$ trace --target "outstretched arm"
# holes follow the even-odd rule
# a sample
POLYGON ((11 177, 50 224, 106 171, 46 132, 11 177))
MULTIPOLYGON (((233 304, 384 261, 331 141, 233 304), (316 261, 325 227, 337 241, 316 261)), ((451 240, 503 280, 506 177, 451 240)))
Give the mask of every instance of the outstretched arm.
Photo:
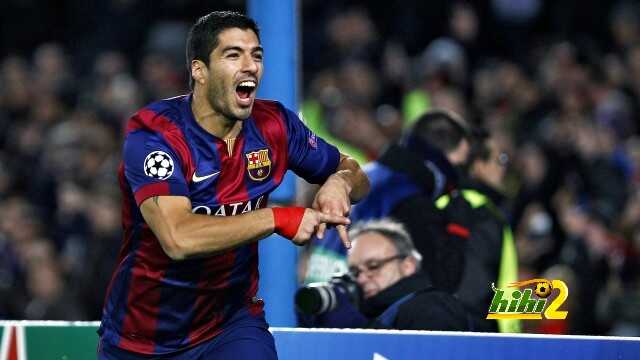
POLYGON ((142 202, 140 209, 145 220, 158 239, 165 253, 174 260, 180 260, 195 256, 201 256, 229 249, 259 240, 275 232, 288 238, 298 245, 306 243, 320 223, 341 224, 348 224, 349 220, 343 216, 321 213, 312 209, 296 208, 269 208, 261 209, 235 216, 219 217, 191 213, 191 201, 187 197, 179 196, 154 196, 142 202))

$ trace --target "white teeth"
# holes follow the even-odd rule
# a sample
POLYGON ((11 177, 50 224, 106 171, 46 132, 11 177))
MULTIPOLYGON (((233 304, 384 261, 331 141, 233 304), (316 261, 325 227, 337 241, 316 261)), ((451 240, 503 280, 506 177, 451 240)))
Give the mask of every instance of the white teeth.
POLYGON ((256 83, 253 81, 244 81, 240 83, 239 86, 252 87, 256 87, 256 83))

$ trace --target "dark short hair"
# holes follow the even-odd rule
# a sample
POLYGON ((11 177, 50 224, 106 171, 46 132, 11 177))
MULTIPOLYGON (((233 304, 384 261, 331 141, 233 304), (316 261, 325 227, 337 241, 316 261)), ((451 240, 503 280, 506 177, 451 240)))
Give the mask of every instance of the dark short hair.
POLYGON ((222 31, 232 28, 238 28, 244 30, 251 29, 260 40, 259 28, 254 20, 247 16, 238 12, 226 11, 214 11, 198 19, 191 28, 188 34, 186 46, 186 52, 187 68, 189 75, 191 89, 193 87, 194 81, 191 75, 191 62, 198 59, 208 65, 210 53, 217 47, 219 41, 218 36, 222 31))
POLYGON ((419 117, 409 132, 411 136, 416 137, 436 147, 441 151, 446 153, 455 149, 463 139, 470 137, 470 130, 468 126, 462 118, 453 112, 444 110, 433 110, 426 113, 419 117))

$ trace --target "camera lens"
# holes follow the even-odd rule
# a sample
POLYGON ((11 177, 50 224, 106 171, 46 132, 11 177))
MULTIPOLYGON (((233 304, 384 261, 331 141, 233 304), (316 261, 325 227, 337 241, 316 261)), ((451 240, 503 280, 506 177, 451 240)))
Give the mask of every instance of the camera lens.
POLYGON ((323 313, 334 309, 337 303, 336 295, 333 289, 325 283, 312 283, 305 287, 299 289, 295 296, 295 302, 298 309, 302 313, 314 315, 323 313))

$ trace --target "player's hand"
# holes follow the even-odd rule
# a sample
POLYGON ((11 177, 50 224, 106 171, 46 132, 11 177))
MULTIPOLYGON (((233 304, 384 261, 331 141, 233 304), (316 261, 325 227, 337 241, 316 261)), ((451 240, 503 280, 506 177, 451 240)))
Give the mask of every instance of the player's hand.
MULTIPOLYGON (((350 213, 351 207, 351 203, 349 195, 351 189, 347 181, 338 174, 332 174, 318 191, 312 204, 312 208, 326 214, 346 216, 350 213)), ((351 246, 351 243, 348 237, 347 230, 345 225, 337 225, 336 228, 343 243, 348 250, 351 246)), ((318 226, 316 235, 319 239, 323 238, 326 228, 326 223, 323 223, 318 226)))
POLYGON ((311 237, 316 231, 319 226, 329 224, 344 226, 350 223, 350 220, 346 217, 338 215, 330 214, 325 213, 311 209, 306 209, 296 234, 291 241, 297 245, 303 245, 308 242, 311 237))

